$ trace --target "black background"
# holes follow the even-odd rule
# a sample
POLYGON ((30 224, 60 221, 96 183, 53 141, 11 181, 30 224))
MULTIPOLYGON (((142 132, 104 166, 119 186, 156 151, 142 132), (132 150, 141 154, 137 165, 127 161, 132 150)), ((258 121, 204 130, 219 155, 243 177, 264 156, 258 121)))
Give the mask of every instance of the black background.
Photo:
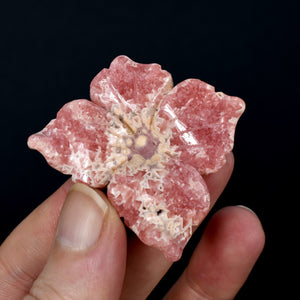
MULTIPOLYGON (((1 175, 0 242, 4 239, 15 226, 40 203, 65 181, 67 177, 49 167, 39 153, 27 149, 26 141, 29 135, 42 129, 66 102, 79 98, 89 98, 89 85, 92 78, 118 55, 124 54, 136 61, 144 63, 157 62, 172 74, 175 84, 187 78, 198 78, 215 86, 217 90, 243 98, 248 106, 238 125, 234 151, 236 162, 234 173, 229 184, 212 213, 224 206, 241 204, 252 208, 260 218, 266 233, 266 248, 237 299, 290 299, 297 287, 292 278, 298 276, 296 266, 298 259, 294 253, 299 237, 297 219, 291 212, 298 209, 299 195, 296 191, 300 175, 295 172, 299 166, 299 59, 299 15, 296 1, 188 1, 83 1, 23 1, 17 0, 0 8, 0 81, 1 175)), ((201 236, 201 227, 187 248, 181 261, 175 265, 149 299, 160 299, 186 265, 194 245, 201 236)))

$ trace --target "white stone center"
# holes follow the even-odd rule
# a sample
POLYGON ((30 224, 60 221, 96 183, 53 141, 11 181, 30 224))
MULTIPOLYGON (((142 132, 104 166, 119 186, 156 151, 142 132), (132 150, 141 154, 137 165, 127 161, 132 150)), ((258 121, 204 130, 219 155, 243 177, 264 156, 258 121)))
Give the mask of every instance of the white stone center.
POLYGON ((147 143, 147 137, 145 135, 141 135, 137 137, 135 141, 135 147, 138 148, 145 147, 147 143))

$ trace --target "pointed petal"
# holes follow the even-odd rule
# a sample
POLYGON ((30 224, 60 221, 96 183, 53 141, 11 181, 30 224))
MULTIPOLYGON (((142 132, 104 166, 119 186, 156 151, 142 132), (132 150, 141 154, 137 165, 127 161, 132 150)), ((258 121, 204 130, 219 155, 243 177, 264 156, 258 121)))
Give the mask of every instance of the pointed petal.
POLYGON ((238 120, 245 108, 245 104, 240 98, 228 96, 220 92, 216 93, 213 87, 197 79, 188 79, 177 85, 162 101, 158 112, 155 118, 155 129, 167 135, 171 135, 170 145, 176 145, 178 154, 184 162, 193 166, 199 170, 201 174, 206 174, 217 171, 225 164, 225 154, 231 151, 233 147, 235 128, 238 120))
POLYGON ((53 120, 40 132, 29 137, 28 144, 30 148, 38 150, 46 159, 51 166, 65 174, 71 174, 74 181, 83 182, 93 187, 101 187, 107 184, 111 177, 113 170, 117 168, 120 164, 127 160, 127 156, 122 153, 122 145, 117 145, 116 142, 122 143, 122 139, 117 138, 113 133, 114 129, 120 132, 127 132, 122 128, 122 124, 115 124, 111 116, 107 111, 95 104, 87 100, 76 100, 66 104, 57 114, 57 118, 53 120))
POLYGON ((156 64, 143 64, 137 63, 125 56, 118 56, 111 64, 109 69, 104 69, 95 77, 91 83, 90 95, 92 101, 123 118, 125 113, 135 115, 146 108, 148 109, 147 114, 153 115, 154 109, 158 104, 166 93, 173 87, 171 75, 166 71, 162 70, 160 65, 156 64))
POLYGON ((110 200, 116 208, 120 216, 124 217, 125 222, 138 236, 145 244, 153 246, 159 249, 163 252, 167 259, 174 261, 178 260, 181 256, 182 252, 192 233, 192 225, 197 225, 202 221, 208 210, 210 204, 208 191, 205 182, 197 170, 188 165, 181 164, 172 158, 168 163, 165 163, 163 168, 143 170, 136 172, 138 173, 131 172, 129 168, 123 170, 115 174, 108 186, 108 196, 110 200))

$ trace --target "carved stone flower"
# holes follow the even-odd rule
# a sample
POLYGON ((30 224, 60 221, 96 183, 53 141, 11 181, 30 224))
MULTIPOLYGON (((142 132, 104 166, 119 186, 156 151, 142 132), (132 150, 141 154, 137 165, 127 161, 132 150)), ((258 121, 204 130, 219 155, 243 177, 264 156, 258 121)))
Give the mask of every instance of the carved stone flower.
POLYGON ((210 205, 209 192, 201 175, 216 172, 225 164, 225 155, 232 150, 236 123, 244 110, 244 103, 240 98, 228 96, 220 92, 216 93, 212 86, 196 79, 188 79, 173 87, 171 75, 156 64, 137 64, 125 56, 119 56, 111 64, 109 69, 104 69, 92 80, 90 94, 91 100, 75 100, 64 105, 57 115, 42 131, 31 136, 28 141, 29 147, 40 151, 51 166, 65 174, 71 174, 74 182, 82 182, 97 189, 107 185, 107 196, 125 222, 145 244, 159 248, 169 260, 175 261, 180 258, 184 247, 192 234, 192 225, 198 225, 204 217, 210 205))

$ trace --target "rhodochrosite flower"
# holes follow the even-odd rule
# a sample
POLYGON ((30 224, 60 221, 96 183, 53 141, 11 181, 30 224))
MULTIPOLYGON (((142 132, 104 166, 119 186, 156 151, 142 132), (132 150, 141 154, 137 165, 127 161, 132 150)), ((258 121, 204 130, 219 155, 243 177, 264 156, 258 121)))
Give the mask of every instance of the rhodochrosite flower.
POLYGON ((192 233, 192 225, 199 225, 210 207, 209 192, 201 175, 216 172, 225 164, 225 154, 232 150, 236 123, 244 110, 244 103, 240 98, 228 96, 220 92, 216 93, 213 86, 196 79, 188 79, 172 88, 172 77, 157 64, 137 64, 125 56, 119 56, 111 64, 109 69, 104 69, 92 80, 90 93, 92 101, 84 100, 75 100, 68 103, 58 112, 57 118, 53 120, 40 132, 31 136, 28 141, 29 147, 40 151, 51 166, 63 173, 72 175, 73 181, 85 183, 91 187, 100 188, 107 185, 107 196, 125 222, 145 244, 159 248, 169 260, 174 261, 180 258, 184 247, 192 233))

